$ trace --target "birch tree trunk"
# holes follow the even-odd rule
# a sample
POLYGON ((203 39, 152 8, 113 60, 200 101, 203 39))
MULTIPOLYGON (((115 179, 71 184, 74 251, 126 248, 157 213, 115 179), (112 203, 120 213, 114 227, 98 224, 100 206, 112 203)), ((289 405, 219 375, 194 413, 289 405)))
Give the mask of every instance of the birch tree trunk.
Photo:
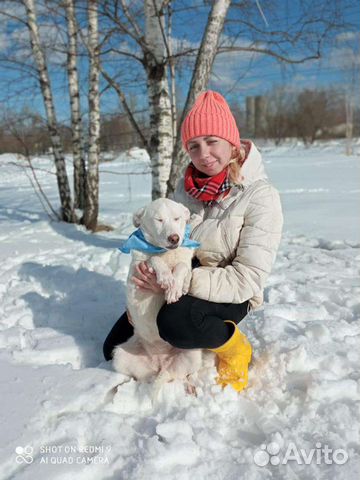
POLYGON ((47 124, 50 135, 56 170, 57 181, 61 205, 61 219, 71 223, 76 221, 74 213, 68 179, 66 170, 66 166, 58 129, 50 81, 44 52, 41 46, 34 0, 23 0, 26 9, 27 19, 27 26, 29 30, 32 52, 34 56, 39 78, 40 86, 44 102, 47 120, 47 124))
POLYGON ((88 158, 87 181, 87 193, 85 210, 84 215, 84 224, 89 229, 95 231, 97 226, 99 203, 99 151, 100 129, 100 105, 99 82, 100 71, 99 58, 98 7, 98 0, 88 0, 88 22, 89 26, 88 37, 89 65, 89 145, 88 158))
POLYGON ((168 5, 168 43, 169 65, 170 76, 171 94, 171 103, 172 125, 173 147, 174 148, 176 142, 177 126, 177 119, 176 96, 176 81, 175 64, 173 56, 172 27, 172 6, 170 1, 168 5))
POLYGON ((187 160, 187 156, 182 147, 180 131, 181 125, 185 117, 192 106, 196 97, 205 89, 208 83, 212 67, 216 54, 221 33, 223 29, 224 23, 231 1, 232 0, 215 0, 209 15, 208 21, 197 57, 189 91, 179 124, 178 132, 172 160, 171 170, 167 186, 167 195, 171 194, 175 188, 178 176, 181 170, 185 165, 187 160))
POLYGON ((150 131, 149 152, 152 168, 152 198, 165 197, 171 164, 171 155, 173 148, 172 117, 166 63, 165 24, 164 15, 161 10, 162 0, 145 0, 146 30, 145 38, 148 49, 145 50, 144 59, 145 67, 147 74, 147 85, 149 102, 150 120, 150 131))
POLYGON ((65 0, 65 9, 67 22, 68 36, 67 66, 71 112, 72 148, 73 153, 74 175, 74 202, 75 208, 85 209, 86 180, 86 173, 84 153, 82 138, 82 130, 80 104, 79 83, 77 65, 77 28, 74 4, 74 0, 65 0))

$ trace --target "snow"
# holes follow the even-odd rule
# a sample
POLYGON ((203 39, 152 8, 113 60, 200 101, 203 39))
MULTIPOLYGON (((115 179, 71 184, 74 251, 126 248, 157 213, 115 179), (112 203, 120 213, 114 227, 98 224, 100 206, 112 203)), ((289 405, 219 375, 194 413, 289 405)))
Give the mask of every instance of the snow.
MULTIPOLYGON (((215 369, 209 363, 198 378, 197 397, 186 394, 182 385, 175 382, 164 386, 154 403, 152 384, 140 384, 113 371, 102 356, 102 342, 125 306, 125 283, 130 259, 116 250, 120 241, 132 231, 131 212, 150 201, 150 180, 148 158, 139 148, 101 166, 101 222, 115 227, 112 233, 90 234, 82 227, 51 222, 42 209, 23 169, 11 164, 20 160, 13 155, 0 155, 0 317, 0 422, 1 428, 0 477, 6 479, 158 479, 165 480, 209 479, 355 479, 360 475, 359 446, 360 231, 359 143, 356 155, 346 158, 342 142, 329 142, 308 148, 290 142, 280 147, 264 144, 262 149, 268 174, 281 192, 285 215, 284 235, 275 266, 265 292, 265 306, 247 317, 240 326, 253 345, 254 354, 249 376, 249 387, 239 395, 229 387, 223 391, 214 383, 215 369), (332 449, 332 455, 326 459, 326 448, 332 449)), ((53 204, 57 206, 57 189, 51 161, 46 157, 33 160, 43 187, 53 204)))

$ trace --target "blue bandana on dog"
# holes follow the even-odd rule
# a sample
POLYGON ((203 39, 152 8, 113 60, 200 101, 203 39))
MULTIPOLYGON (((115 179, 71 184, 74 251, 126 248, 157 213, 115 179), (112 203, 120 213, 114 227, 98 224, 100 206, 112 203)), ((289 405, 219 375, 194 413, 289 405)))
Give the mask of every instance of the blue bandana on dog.
MULTIPOLYGON (((155 246, 148 242, 145 238, 140 228, 132 233, 129 237, 119 249, 123 253, 130 253, 132 249, 147 253, 163 253, 169 250, 168 249, 160 247, 155 246)), ((196 249, 200 246, 200 243, 190 239, 190 225, 187 224, 185 230, 185 235, 181 247, 184 247, 196 249)))

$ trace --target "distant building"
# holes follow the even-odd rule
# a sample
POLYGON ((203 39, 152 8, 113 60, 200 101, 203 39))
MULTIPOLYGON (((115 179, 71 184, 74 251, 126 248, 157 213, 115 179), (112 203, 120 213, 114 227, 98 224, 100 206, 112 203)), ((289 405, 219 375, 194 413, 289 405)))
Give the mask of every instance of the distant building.
POLYGON ((249 137, 255 137, 257 138, 266 136, 267 128, 267 97, 263 96, 250 96, 246 98, 246 121, 247 133, 249 137))

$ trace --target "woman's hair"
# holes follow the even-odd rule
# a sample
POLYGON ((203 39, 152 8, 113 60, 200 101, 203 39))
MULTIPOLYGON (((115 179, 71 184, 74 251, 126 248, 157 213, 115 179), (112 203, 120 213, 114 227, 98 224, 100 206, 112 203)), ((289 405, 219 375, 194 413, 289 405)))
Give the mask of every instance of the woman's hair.
POLYGON ((231 182, 235 184, 240 183, 243 178, 241 175, 241 168, 247 156, 246 148, 242 145, 239 147, 234 147, 232 156, 229 164, 228 171, 228 177, 231 182))

